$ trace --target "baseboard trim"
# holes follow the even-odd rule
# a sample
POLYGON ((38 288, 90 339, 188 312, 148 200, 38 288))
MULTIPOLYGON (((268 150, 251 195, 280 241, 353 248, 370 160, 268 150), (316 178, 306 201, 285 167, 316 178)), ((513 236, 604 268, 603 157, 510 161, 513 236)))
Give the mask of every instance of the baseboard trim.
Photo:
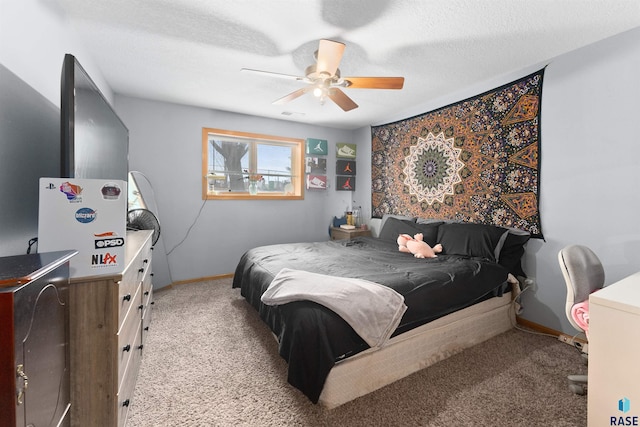
POLYGON ((171 285, 179 285, 205 281, 215 280, 229 278, 231 278, 235 275, 232 273, 226 273, 228 274, 224 274, 212 276, 208 276, 204 277, 185 280, 173 282, 171 285))
POLYGON ((154 288, 154 292, 164 291, 171 289, 176 286, 193 283, 210 281, 215 280, 230 278, 234 277, 234 273, 228 273, 226 274, 217 275, 213 276, 209 276, 173 282, 170 284, 161 288, 155 289, 154 288))
MULTIPOLYGON (((551 328, 544 326, 526 319, 516 316, 516 320, 517 324, 521 325, 536 332, 539 332, 545 334, 552 335, 558 337, 561 335, 569 335, 551 328)), ((583 344, 587 344, 587 341, 581 338, 577 337, 573 337, 574 340, 579 342, 583 344)))
POLYGON ((561 332, 553 329, 531 321, 518 316, 516 316, 516 320, 518 324, 538 332, 551 335, 558 336, 562 333, 561 332))

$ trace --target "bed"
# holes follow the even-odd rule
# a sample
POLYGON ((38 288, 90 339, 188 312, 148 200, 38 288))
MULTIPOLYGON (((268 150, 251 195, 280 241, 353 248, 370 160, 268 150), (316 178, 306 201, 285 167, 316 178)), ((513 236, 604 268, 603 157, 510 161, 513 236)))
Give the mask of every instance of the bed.
MULTIPOLYGON (((312 402, 333 408, 393 382, 462 350, 508 330, 514 325, 512 304, 518 276, 524 276, 520 263, 529 234, 518 230, 478 224, 431 221, 425 222, 411 218, 385 217, 377 237, 360 237, 350 240, 268 245, 251 249, 242 256, 237 266, 232 284, 256 310, 278 340, 279 353, 288 363, 288 382, 303 392, 312 402), (340 280, 368 282, 386 287, 401 296, 406 306, 397 325, 382 344, 372 345, 340 311, 314 299, 300 299, 278 305, 265 304, 261 298, 284 273, 299 274, 322 288, 340 280), (437 242, 442 244, 444 251, 435 258, 419 259, 399 251, 396 240, 399 233, 415 234, 422 233, 426 242, 432 246, 437 242)), ((349 301, 355 307, 363 298, 354 295, 349 301)))

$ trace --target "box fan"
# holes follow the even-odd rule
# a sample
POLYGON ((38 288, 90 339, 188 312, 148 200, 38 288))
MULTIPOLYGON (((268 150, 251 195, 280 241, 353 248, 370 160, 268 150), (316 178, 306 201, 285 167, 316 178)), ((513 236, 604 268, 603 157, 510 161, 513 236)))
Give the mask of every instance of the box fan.
POLYGON ((153 194, 148 198, 143 197, 136 177, 141 175, 148 183, 148 179, 140 172, 133 171, 129 172, 128 187, 128 199, 127 230, 153 230, 152 241, 154 247, 160 236, 161 227, 157 216, 152 210, 147 202, 151 202, 155 205, 153 194))

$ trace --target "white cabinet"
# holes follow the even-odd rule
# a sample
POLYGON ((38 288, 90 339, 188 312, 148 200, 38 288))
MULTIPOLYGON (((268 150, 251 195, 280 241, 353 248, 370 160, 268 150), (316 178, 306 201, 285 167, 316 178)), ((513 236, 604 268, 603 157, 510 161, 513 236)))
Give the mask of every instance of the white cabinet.
POLYGON ((589 350, 588 383, 588 425, 592 427, 615 425, 640 425, 640 272, 619 281, 592 294, 589 299, 589 350))

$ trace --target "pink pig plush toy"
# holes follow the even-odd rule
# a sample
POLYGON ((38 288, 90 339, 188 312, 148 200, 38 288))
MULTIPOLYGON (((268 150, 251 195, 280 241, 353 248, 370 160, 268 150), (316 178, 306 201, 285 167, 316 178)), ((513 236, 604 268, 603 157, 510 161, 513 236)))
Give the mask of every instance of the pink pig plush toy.
POLYGON ((414 238, 407 234, 400 234, 397 239, 397 240, 399 251, 403 252, 410 253, 409 249, 406 247, 406 243, 414 238))
POLYGON ((432 258, 437 256, 436 253, 442 252, 442 245, 438 244, 431 248, 427 243, 423 241, 423 233, 419 233, 412 237, 407 234, 400 234, 397 240, 399 251, 403 252, 412 253, 417 258, 432 258))

